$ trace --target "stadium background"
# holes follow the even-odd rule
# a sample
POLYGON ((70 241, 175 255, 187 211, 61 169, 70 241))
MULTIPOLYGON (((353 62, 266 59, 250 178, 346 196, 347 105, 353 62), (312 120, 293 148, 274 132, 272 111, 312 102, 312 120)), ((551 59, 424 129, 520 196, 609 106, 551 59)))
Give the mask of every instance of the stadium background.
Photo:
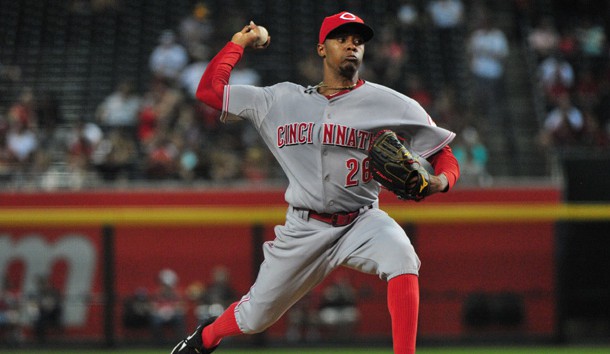
MULTIPOLYGON (((609 200, 607 146, 598 146, 565 150, 539 149, 536 140, 544 115, 537 89, 532 54, 524 36, 544 14, 562 20, 571 10, 574 17, 590 15, 593 7, 607 20, 608 6, 603 2, 588 1, 568 11, 563 1, 523 1, 489 2, 463 1, 469 11, 484 3, 510 39, 511 53, 507 66, 507 97, 510 109, 512 136, 502 129, 487 129, 483 138, 490 151, 488 171, 494 182, 465 181, 454 192, 411 207, 383 194, 381 203, 409 230, 423 262, 420 338, 421 344, 534 343, 570 344, 607 342, 610 317, 605 304, 610 297, 610 281, 602 270, 607 268, 609 200)), ((70 185, 65 152, 56 144, 48 146, 58 181, 51 185, 39 182, 43 173, 28 166, 3 170, 0 197, 0 276, 12 280, 23 294, 33 289, 36 271, 48 273, 64 297, 64 327, 47 339, 54 345, 92 343, 110 346, 139 344, 152 345, 148 331, 126 329, 121 322, 123 300, 140 288, 155 289, 157 272, 169 266, 179 274, 181 288, 198 281, 209 282, 209 270, 219 263, 228 266, 234 288, 240 293, 247 291, 260 260, 259 244, 272 237, 272 226, 283 219, 283 179, 271 165, 266 180, 250 180, 241 175, 219 181, 205 176, 152 178, 139 170, 125 180, 98 178, 93 167, 78 186, 70 185)), ((195 1, 34 1, 24 0, 2 4, 0 64, 20 67, 19 79, 2 78, 0 103, 4 118, 25 87, 31 87, 36 94, 53 93, 61 118, 53 128, 55 136, 63 137, 81 122, 93 122, 96 108, 123 78, 133 78, 139 92, 145 92, 153 77, 148 67, 148 59, 164 29, 174 29, 192 11, 195 1)), ((321 17, 348 8, 361 15, 376 29, 393 20, 402 2, 384 1, 309 2, 308 1, 206 1, 209 19, 216 32, 205 45, 212 54, 249 18, 268 27, 274 40, 268 51, 252 53, 247 64, 259 73, 262 85, 287 80, 308 84, 296 63, 311 55, 321 17)), ((467 16, 462 29, 453 33, 449 43, 439 42, 431 26, 398 30, 398 38, 409 46, 409 60, 404 61, 400 77, 387 84, 405 92, 408 73, 417 72, 432 93, 442 90, 444 81, 453 81, 460 102, 473 100, 464 47, 472 24, 467 16), (448 77, 441 75, 443 58, 456 63, 448 77)), ((354 337, 320 339, 314 344, 389 344, 390 337, 383 282, 373 278, 340 270, 313 293, 315 297, 328 282, 345 275, 359 291, 358 307, 362 315, 354 337)), ((286 339, 286 318, 263 335, 230 341, 227 346, 295 345, 286 339)), ((26 326, 24 347, 37 346, 31 328, 26 326)), ((189 328, 196 320, 189 306, 187 321, 189 328)), ((367 45, 367 56, 380 48, 367 45)), ((239 125, 230 133, 243 134, 239 125)), ((426 1, 415 1, 424 10, 426 1)), ((6 339, 7 348, 16 345, 6 339)))

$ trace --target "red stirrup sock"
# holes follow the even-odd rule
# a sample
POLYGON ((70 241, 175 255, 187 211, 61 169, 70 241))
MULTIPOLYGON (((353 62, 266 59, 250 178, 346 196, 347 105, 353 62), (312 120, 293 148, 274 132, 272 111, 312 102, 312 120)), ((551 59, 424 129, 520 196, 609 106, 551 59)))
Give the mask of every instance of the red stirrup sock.
POLYGON ((419 303, 419 290, 418 277, 413 274, 404 274, 391 279, 388 283, 387 300, 392 323, 392 331, 394 354, 415 354, 418 321, 419 303))
POLYGON ((234 310, 237 305, 237 301, 228 307, 213 323, 205 327, 202 333, 202 339, 205 348, 211 348, 218 345, 224 337, 237 335, 242 333, 237 324, 234 310))

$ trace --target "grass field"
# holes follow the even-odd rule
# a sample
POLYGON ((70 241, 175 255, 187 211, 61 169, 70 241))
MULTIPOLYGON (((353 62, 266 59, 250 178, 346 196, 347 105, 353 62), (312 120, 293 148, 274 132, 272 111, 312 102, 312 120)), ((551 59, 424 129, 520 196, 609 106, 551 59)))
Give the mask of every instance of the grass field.
MULTIPOLYGON (((610 354, 610 347, 424 347, 417 350, 417 354, 610 354)), ((329 349, 317 348, 300 349, 294 348, 285 348, 279 349, 276 348, 272 349, 254 349, 250 350, 242 349, 238 350, 234 349, 218 350, 218 354, 333 354, 392 354, 392 351, 388 349, 370 348, 344 348, 346 349, 336 348, 329 349)), ((170 350, 150 349, 117 349, 101 350, 97 349, 63 350, 34 350, 30 349, 26 351, 16 350, 0 350, 0 353, 7 354, 23 354, 27 353, 38 354, 168 354, 170 350)))

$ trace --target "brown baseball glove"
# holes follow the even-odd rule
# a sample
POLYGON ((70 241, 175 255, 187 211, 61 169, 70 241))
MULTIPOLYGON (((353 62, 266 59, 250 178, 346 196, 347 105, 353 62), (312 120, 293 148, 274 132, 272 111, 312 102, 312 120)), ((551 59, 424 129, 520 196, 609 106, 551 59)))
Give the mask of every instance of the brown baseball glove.
POLYGON ((396 194, 400 199, 420 201, 425 198, 429 193, 430 174, 433 174, 433 170, 428 161, 412 152, 403 145, 397 136, 396 133, 390 130, 383 130, 376 135, 369 151, 369 156, 371 160, 373 178, 377 181, 384 187, 396 194))

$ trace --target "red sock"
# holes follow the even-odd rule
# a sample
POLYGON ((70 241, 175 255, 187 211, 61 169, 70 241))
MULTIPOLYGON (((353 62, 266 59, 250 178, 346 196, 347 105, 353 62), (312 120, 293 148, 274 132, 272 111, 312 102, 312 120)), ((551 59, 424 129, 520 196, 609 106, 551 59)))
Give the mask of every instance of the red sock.
POLYGON ((218 345, 224 337, 242 334, 242 332, 236 322, 234 309, 237 305, 237 301, 228 307, 213 323, 205 327, 202 333, 202 339, 205 348, 211 348, 218 345))
POLYGON ((413 274, 405 274, 393 278, 389 281, 387 294, 388 308, 391 316, 392 326, 393 347, 395 354, 415 354, 417 332, 419 305, 419 290, 418 277, 413 274))

